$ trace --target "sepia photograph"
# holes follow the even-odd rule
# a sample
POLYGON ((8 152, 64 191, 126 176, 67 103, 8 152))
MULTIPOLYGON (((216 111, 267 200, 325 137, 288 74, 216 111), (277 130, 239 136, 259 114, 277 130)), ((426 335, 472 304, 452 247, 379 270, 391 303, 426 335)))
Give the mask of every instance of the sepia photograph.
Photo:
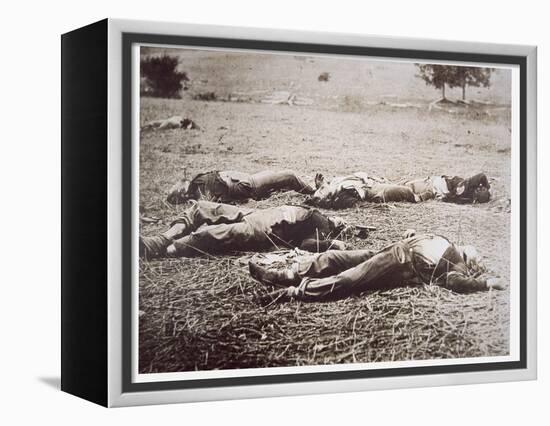
POLYGON ((294 368, 361 368, 489 362, 517 357, 517 303, 519 287, 515 258, 518 145, 516 68, 504 65, 277 52, 181 46, 139 45, 136 96, 137 122, 137 202, 139 222, 135 311, 137 374, 144 377, 165 373, 207 374, 211 370, 274 374, 294 368))

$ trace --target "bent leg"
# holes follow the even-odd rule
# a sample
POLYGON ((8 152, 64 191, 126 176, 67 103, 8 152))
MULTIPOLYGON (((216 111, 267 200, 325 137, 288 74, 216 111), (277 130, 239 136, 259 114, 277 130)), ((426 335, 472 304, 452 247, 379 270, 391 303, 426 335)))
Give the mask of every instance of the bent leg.
POLYGON ((174 250, 171 245, 176 240, 186 236, 205 224, 209 225, 239 223, 243 217, 253 212, 253 209, 245 209, 230 205, 205 201, 198 201, 185 211, 179 218, 172 222, 171 227, 160 235, 154 236, 140 237, 140 257, 147 258, 163 257, 169 247, 171 256, 174 250))
POLYGON ((207 225, 226 224, 240 222, 243 217, 253 212, 254 210, 226 204, 207 201, 199 201, 183 212, 181 216, 172 222, 172 226, 179 224, 184 224, 188 234, 203 225, 207 225))
POLYGON ((342 250, 333 250, 325 253, 310 255, 300 256, 295 259, 291 265, 283 268, 276 268, 263 266, 252 258, 249 262, 249 268, 251 276, 262 283, 280 287, 291 287, 299 284, 304 277, 325 277, 339 273, 351 268, 367 260, 373 256, 376 252, 365 250, 346 251, 342 250))
POLYGON ((302 259, 297 262, 297 272, 302 277, 318 278, 331 276, 343 272, 360 264, 373 257, 376 253, 375 251, 365 250, 330 250, 325 252, 302 259))
POLYGON ((329 298, 342 298, 370 289, 378 288, 384 286, 392 286, 402 281, 405 276, 411 271, 410 262, 400 255, 395 254, 395 244, 360 264, 336 275, 324 278, 304 278, 299 286, 295 289, 292 296, 300 300, 309 301, 317 301, 329 298))
POLYGON ((263 248, 264 242, 257 237, 248 223, 243 222, 238 223, 213 225, 204 227, 197 231, 176 240, 173 243, 168 249, 168 255, 178 257, 192 257, 211 254, 224 253, 235 251, 249 251, 263 248))
POLYGON ((286 170, 282 171, 263 171, 252 175, 252 180, 255 191, 257 197, 264 197, 275 191, 294 191, 305 194, 312 194, 316 191, 313 187, 296 175, 296 173, 290 170, 286 170))

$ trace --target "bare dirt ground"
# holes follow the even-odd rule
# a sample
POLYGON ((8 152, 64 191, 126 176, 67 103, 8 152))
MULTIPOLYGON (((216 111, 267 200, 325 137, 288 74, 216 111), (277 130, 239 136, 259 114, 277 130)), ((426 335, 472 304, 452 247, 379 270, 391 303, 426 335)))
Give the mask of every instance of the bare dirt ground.
MULTIPOLYGON (((414 76, 414 66, 396 68, 382 64, 363 64, 358 78, 348 75, 354 68, 325 59, 291 59, 282 66, 230 56, 219 60, 204 52, 182 57, 182 68, 190 73, 191 87, 177 100, 142 98, 140 123, 181 114, 194 120, 201 129, 142 132, 140 152, 140 205, 144 215, 162 218, 160 222, 141 224, 141 234, 150 235, 163 231, 185 206, 171 206, 164 201, 167 189, 185 173, 189 177, 201 171, 231 169, 251 173, 266 169, 290 168, 311 179, 319 170, 329 177, 363 171, 395 180, 437 174, 469 175, 482 171, 492 178, 493 200, 485 205, 456 205, 433 201, 420 204, 365 205, 336 212, 349 222, 377 227, 366 239, 346 237, 352 248, 380 248, 400 238, 405 229, 442 234, 455 241, 476 245, 491 273, 509 280, 510 270, 510 117, 507 75, 496 72, 492 89, 472 89, 473 98, 493 102, 494 106, 451 107, 449 111, 428 111, 428 103, 438 97, 438 92, 427 87, 414 76), (202 91, 214 91, 223 101, 204 102, 191 99, 202 91), (277 103, 281 90, 307 102, 277 103), (316 77, 325 70, 332 75, 328 82, 319 82, 316 77), (293 60, 302 65, 294 74, 289 75, 293 60)), ((506 355, 509 350, 509 290, 461 295, 433 287, 412 287, 366 293, 358 297, 330 303, 290 303, 261 308, 254 297, 267 290, 248 276, 245 252, 225 256, 140 262, 139 285, 139 370, 143 373, 217 369, 506 355)), ((283 193, 266 200, 247 202, 246 206, 260 208, 304 201, 298 194, 283 193)))

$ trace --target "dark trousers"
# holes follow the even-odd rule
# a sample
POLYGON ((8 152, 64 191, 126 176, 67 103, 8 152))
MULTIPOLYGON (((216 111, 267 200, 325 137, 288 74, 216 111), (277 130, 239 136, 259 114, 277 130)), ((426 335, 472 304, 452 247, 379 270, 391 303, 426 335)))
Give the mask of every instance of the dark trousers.
POLYGON ((264 171, 250 175, 249 178, 236 183, 230 192, 235 192, 235 198, 253 198, 260 199, 269 196, 271 193, 281 191, 293 191, 305 194, 311 194, 315 192, 315 189, 290 170, 284 170, 282 171, 264 171))
POLYGON ((296 299, 311 301, 336 298, 341 298, 370 289, 398 285, 404 281, 415 276, 407 246, 399 241, 378 252, 366 250, 348 251, 329 251, 314 258, 307 264, 299 265, 299 271, 304 277, 297 289, 296 299))
POLYGON ((373 252, 368 250, 346 251, 331 251, 315 256, 300 264, 298 268, 298 274, 303 278, 296 290, 295 297, 300 300, 311 301, 342 298, 368 290, 383 288, 390 288, 399 286, 406 282, 434 284, 456 292, 463 293, 487 290, 486 279, 479 277, 469 276, 465 263, 454 245, 450 245, 436 265, 429 265, 422 259, 422 255, 416 251, 405 241, 399 241, 378 252, 373 252))
POLYGON ((227 251, 256 249, 259 245, 266 242, 263 240, 258 241, 252 228, 243 218, 254 212, 254 210, 242 207, 206 201, 198 201, 172 223, 172 228, 165 235, 172 239, 175 247, 177 256, 188 257, 217 253, 227 251))

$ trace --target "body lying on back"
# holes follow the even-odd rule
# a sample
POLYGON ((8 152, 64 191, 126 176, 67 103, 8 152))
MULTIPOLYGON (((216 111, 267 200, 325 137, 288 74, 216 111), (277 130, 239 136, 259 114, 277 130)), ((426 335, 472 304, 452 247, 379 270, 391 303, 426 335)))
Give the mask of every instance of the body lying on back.
POLYGON ((369 290, 418 284, 437 285, 459 293, 464 293, 503 288, 503 284, 495 278, 484 276, 484 268, 480 265, 479 256, 474 247, 455 245, 443 236, 428 234, 415 236, 411 231, 405 238, 378 251, 365 249, 344 251, 332 250, 322 253, 295 258, 292 266, 281 269, 270 267, 263 267, 255 258, 250 261, 249 265, 251 276, 262 283, 285 288, 277 293, 277 299, 281 301, 293 298, 306 301, 318 301, 343 298, 369 290))
POLYGON ((305 207, 286 205, 264 209, 253 209, 237 206, 206 201, 199 201, 194 203, 173 221, 169 229, 158 235, 140 237, 140 257, 148 259, 167 256, 176 257, 190 257, 208 254, 219 254, 237 251, 263 251, 276 248, 290 248, 297 247, 307 250, 326 250, 330 247, 335 248, 344 248, 343 242, 334 240, 344 226, 342 219, 334 217, 329 217, 316 210, 305 207))
POLYGON ((370 176, 365 173, 355 173, 355 174, 343 177, 336 177, 330 180, 325 180, 320 174, 316 178, 317 191, 309 198, 308 203, 317 206, 328 208, 344 208, 349 207, 360 201, 375 202, 409 202, 414 203, 434 199, 458 203, 480 203, 490 201, 490 185, 486 176, 482 173, 478 174, 466 179, 456 176, 432 176, 420 179, 407 180, 397 183, 393 183, 381 178, 370 176))
POLYGON ((218 202, 226 203, 251 199, 263 199, 278 191, 294 191, 305 194, 313 194, 315 189, 291 170, 271 171, 267 170, 252 174, 235 171, 211 171, 199 174, 190 180, 182 179, 170 189, 167 199, 172 205, 182 203, 190 199, 197 200, 201 199, 218 202))

